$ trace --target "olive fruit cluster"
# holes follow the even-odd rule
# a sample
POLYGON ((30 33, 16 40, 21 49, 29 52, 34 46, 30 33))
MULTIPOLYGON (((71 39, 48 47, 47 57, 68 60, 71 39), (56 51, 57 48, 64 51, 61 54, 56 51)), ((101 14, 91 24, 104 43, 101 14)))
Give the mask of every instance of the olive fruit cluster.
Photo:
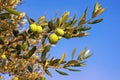
POLYGON ((40 33, 42 32, 42 27, 38 25, 37 25, 34 23, 29 25, 31 26, 29 27, 31 32, 35 32, 40 33))
POLYGON ((48 38, 49 38, 49 42, 52 44, 56 44, 58 41, 58 40, 62 39, 62 37, 64 34, 64 30, 60 28, 58 28, 55 33, 50 34, 48 38))

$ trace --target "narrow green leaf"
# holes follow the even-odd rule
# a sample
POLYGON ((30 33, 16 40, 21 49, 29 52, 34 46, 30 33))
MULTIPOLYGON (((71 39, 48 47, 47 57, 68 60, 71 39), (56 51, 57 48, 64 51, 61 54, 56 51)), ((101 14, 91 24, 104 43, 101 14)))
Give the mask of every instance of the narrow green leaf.
POLYGON ((35 23, 35 19, 34 21, 31 17, 30 19, 26 14, 27 21, 28 19, 29 24, 31 24, 35 23))
POLYGON ((64 23, 66 22, 67 19, 68 21, 68 17, 70 13, 71 12, 66 11, 67 12, 63 13, 61 18, 63 19, 61 20, 63 24, 64 23))
POLYGON ((66 67, 65 69, 69 70, 70 71, 76 71, 77 72, 82 70, 80 70, 74 69, 66 67))
POLYGON ((63 75, 67 76, 68 74, 64 72, 60 71, 56 69, 55 71, 62 75, 63 75))
POLYGON ((74 58, 74 56, 76 52, 76 48, 75 47, 72 53, 72 61, 74 58))
POLYGON ((5 8, 5 10, 12 14, 19 16, 21 12, 17 11, 16 9, 10 8, 5 8))
POLYGON ((52 77, 52 75, 49 71, 49 70, 46 69, 45 71, 48 76, 52 77))
POLYGON ((79 22, 78 25, 79 26, 85 23, 86 21, 86 17, 88 9, 87 7, 81 17, 79 22))
POLYGON ((74 67, 86 66, 87 65, 83 63, 80 63, 72 65, 74 67))
POLYGON ((95 21, 88 22, 88 24, 96 24, 101 22, 102 21, 103 21, 102 17, 101 19, 93 20, 95 21))
POLYGON ((81 56, 84 55, 85 51, 86 53, 86 48, 80 52, 78 56, 77 60, 81 60, 81 56))
POLYGON ((3 13, 1 14, 0 15, 0 20, 6 19, 10 18, 10 14, 8 13, 3 13))
POLYGON ((72 22, 71 20, 71 25, 68 27, 73 27, 76 23, 77 21, 76 16, 74 16, 72 22))
POLYGON ((54 66, 58 65, 60 60, 61 59, 54 59, 53 61, 53 57, 50 61, 49 65, 54 66))
POLYGON ((84 26, 86 27, 81 27, 77 30, 82 31, 90 30, 92 28, 89 26, 84 26))
POLYGON ((61 58, 59 62, 60 65, 64 60, 66 56, 66 53, 64 53, 61 58))
POLYGON ((44 61, 46 60, 46 55, 48 51, 49 53, 50 47, 48 44, 47 47, 46 45, 43 51, 41 56, 41 60, 44 61))
POLYGON ((38 19, 40 23, 42 23, 46 22, 46 17, 44 16, 42 16, 38 19))
POLYGON ((80 63, 76 60, 71 60, 64 65, 66 67, 67 66, 71 66, 75 64, 76 64, 80 63))
POLYGON ((24 58, 29 58, 33 55, 36 50, 36 46, 35 46, 27 53, 28 54, 22 57, 24 58))
POLYGON ((56 26, 54 26, 53 21, 49 21, 48 24, 48 28, 49 26, 50 30, 52 30, 56 29, 56 26))

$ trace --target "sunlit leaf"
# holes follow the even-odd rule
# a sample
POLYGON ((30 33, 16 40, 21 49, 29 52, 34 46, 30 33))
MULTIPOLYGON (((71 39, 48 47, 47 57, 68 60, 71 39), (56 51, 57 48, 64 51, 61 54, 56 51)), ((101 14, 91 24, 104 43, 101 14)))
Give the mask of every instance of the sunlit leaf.
POLYGON ((86 53, 86 48, 80 52, 78 56, 77 60, 81 60, 81 56, 84 55, 85 51, 86 53))
POLYGON ((78 26, 82 25, 82 24, 86 23, 86 17, 88 9, 87 7, 86 9, 82 15, 78 24, 78 26))
POLYGON ((59 62, 60 65, 64 60, 66 56, 66 53, 65 53, 63 54, 62 55, 62 56, 59 62))
POLYGON ((10 8, 5 8, 5 10, 12 14, 19 16, 21 12, 17 11, 16 9, 10 8))
POLYGON ((74 56, 76 52, 76 48, 75 47, 72 53, 72 61, 74 58, 74 56))

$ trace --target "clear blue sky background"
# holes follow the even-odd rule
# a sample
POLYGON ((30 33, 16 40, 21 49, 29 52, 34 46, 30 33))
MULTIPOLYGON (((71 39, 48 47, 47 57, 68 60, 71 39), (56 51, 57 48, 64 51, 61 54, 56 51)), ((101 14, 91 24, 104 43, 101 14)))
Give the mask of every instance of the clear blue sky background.
POLYGON ((120 80, 120 37, 120 20, 119 22, 120 16, 120 0, 24 0, 24 3, 20 6, 18 7, 20 11, 25 11, 29 17, 31 17, 35 19, 36 21, 39 16, 46 15, 48 20, 49 20, 54 17, 56 11, 58 11, 60 15, 67 10, 71 12, 71 16, 73 16, 75 14, 77 15, 78 19, 83 12, 87 5, 89 8, 88 18, 90 15, 94 6, 95 2, 98 1, 98 2, 103 5, 101 6, 106 8, 106 11, 101 15, 97 18, 104 18, 104 21, 101 23, 92 26, 94 27, 89 31, 90 35, 88 37, 80 38, 73 39, 69 40, 64 39, 59 42, 56 46, 57 47, 53 47, 50 53, 52 54, 50 55, 57 57, 61 57, 62 53, 65 52, 67 53, 67 60, 71 58, 71 53, 75 46, 77 49, 77 55, 84 47, 88 46, 88 48, 95 54, 90 58, 88 59, 87 66, 82 68, 79 68, 83 71, 81 72, 76 72, 78 73, 73 72, 69 72, 67 71, 69 74, 69 76, 62 76, 58 74, 53 70, 51 70, 53 74, 53 77, 51 78, 47 76, 47 79, 50 80, 120 80))

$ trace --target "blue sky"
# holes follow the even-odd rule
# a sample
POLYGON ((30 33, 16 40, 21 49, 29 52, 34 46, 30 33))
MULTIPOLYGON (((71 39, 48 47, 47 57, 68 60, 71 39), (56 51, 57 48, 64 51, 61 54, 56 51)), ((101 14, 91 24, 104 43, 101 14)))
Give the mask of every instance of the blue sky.
POLYGON ((88 48, 95 54, 90 58, 89 58, 87 62, 87 66, 85 67, 79 68, 83 71, 81 72, 76 72, 78 73, 72 72, 68 72, 69 74, 69 76, 62 76, 58 74, 53 70, 51 70, 53 74, 53 77, 51 78, 47 76, 47 79, 50 80, 120 80, 120 75, 119 77, 120 71, 120 63, 119 65, 120 60, 119 55, 120 57, 120 35, 119 37, 120 31, 120 21, 119 23, 120 15, 120 9, 119 11, 120 3, 119 5, 120 1, 118 0, 24 0, 24 3, 20 6, 17 8, 21 11, 22 11, 26 12, 28 16, 34 18, 36 21, 37 19, 37 18, 43 15, 46 15, 48 20, 49 20, 54 17, 56 12, 58 11, 59 15, 66 11, 70 11, 72 17, 75 13, 77 15, 78 19, 83 12, 87 5, 89 8, 88 18, 90 15, 94 6, 95 2, 98 1, 98 2, 103 5, 101 6, 106 8, 106 10, 103 14, 96 18, 104 18, 104 21, 98 24, 92 26, 94 27, 89 31, 90 35, 88 37, 72 39, 70 40, 62 39, 56 46, 52 48, 50 52, 52 56, 59 57, 61 57, 62 53, 65 52, 67 53, 67 60, 71 58, 71 53, 75 46, 77 49, 77 55, 84 47, 88 46, 88 48))

